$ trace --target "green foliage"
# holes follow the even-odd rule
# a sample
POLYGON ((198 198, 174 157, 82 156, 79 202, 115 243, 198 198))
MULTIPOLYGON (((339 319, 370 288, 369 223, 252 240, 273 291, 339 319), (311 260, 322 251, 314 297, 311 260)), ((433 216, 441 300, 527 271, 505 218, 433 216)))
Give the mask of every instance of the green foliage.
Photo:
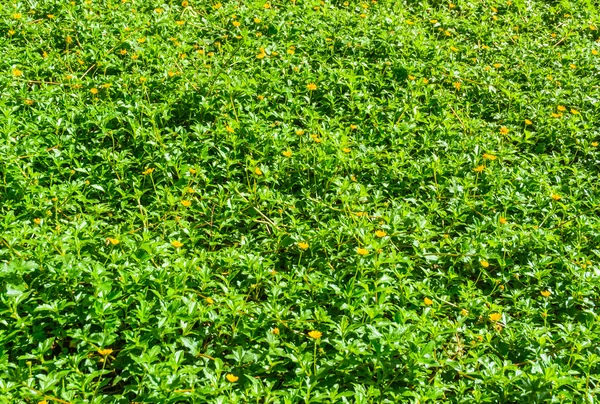
POLYGON ((292 0, 159 2, 98 0, 64 2, 43 0, 0 4, 0 326, 0 403, 197 403, 440 402, 473 403, 594 402, 600 387, 600 331, 596 305, 600 291, 600 207, 599 13, 592 1, 392 1, 353 2, 292 0))

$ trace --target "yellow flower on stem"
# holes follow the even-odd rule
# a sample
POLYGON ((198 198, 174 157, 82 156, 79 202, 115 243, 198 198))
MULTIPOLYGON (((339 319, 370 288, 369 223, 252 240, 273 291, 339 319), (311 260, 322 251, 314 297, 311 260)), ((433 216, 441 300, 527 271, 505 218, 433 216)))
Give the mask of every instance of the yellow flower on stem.
POLYGON ((97 352, 102 356, 106 356, 110 355, 113 351, 113 350, 109 348, 105 348, 103 349, 98 349, 97 352))
POLYGON ((308 334, 310 337, 316 340, 320 339, 322 336, 322 332, 314 330, 312 332, 311 330, 308 334))
POLYGON ((360 247, 358 248, 356 249, 358 250, 356 250, 359 255, 364 256, 368 254, 368 250, 360 247))
POLYGON ((524 119, 526 120, 524 121, 526 125, 532 125, 532 121, 528 119, 524 119))
POLYGON ((283 152, 282 151, 282 155, 286 157, 291 157, 292 155, 292 151, 288 150, 287 150, 283 152))
POLYGON ((315 91, 317 89, 317 85, 314 83, 310 83, 307 85, 307 89, 311 91, 315 91))
POLYGON ((176 248, 179 248, 183 246, 183 243, 179 242, 181 241, 176 240, 171 242, 171 245, 176 248))
POLYGON ((509 133, 509 129, 508 128, 503 126, 503 127, 500 128, 500 133, 504 135, 505 135, 509 133))
POLYGON ((426 306, 430 306, 434 303, 433 302, 430 298, 426 297, 424 299, 424 303, 426 306))
POLYGON ((191 206, 192 202, 189 200, 182 200, 181 203, 184 207, 188 207, 191 206))
POLYGON ((120 240, 113 238, 108 237, 108 238, 105 240, 109 243, 113 245, 118 245, 120 242, 120 240))
POLYGON ((481 165, 476 167, 472 170, 477 173, 481 173, 485 170, 485 166, 483 165, 481 165))
POLYGON ((271 333, 275 335, 279 335, 280 333, 280 332, 279 328, 276 327, 272 329, 271 332, 271 333))
POLYGON ((555 193, 552 193, 551 196, 552 199, 556 201, 560 200, 561 198, 561 196, 555 193))
POLYGON ((489 315, 489 319, 492 321, 499 321, 502 317, 503 316, 499 313, 493 313, 489 315))
POLYGON ((298 247, 302 250, 307 250, 309 248, 309 244, 305 242, 298 242, 298 247))
POLYGON ((548 297, 552 294, 549 290, 545 290, 539 293, 544 297, 548 297))
POLYGON ((492 154, 484 153, 483 156, 484 159, 492 160, 492 161, 497 159, 497 157, 496 156, 492 154))
POLYGON ((256 167, 254 171, 255 174, 259 176, 261 176, 263 173, 259 167, 256 167))
POLYGON ((507 219, 503 217, 500 217, 499 219, 499 223, 503 225, 507 223, 507 219))
POLYGON ((147 175, 153 173, 155 169, 156 168, 148 168, 142 172, 143 175, 147 175))
POLYGON ((377 230, 375 233, 376 236, 380 238, 384 237, 388 234, 385 231, 381 230, 377 230))
POLYGON ((483 268, 488 268, 490 266, 489 262, 485 260, 481 260, 480 263, 483 268))
POLYGON ((226 375, 226 378, 229 382, 233 383, 239 380, 239 377, 236 376, 230 373, 226 375))

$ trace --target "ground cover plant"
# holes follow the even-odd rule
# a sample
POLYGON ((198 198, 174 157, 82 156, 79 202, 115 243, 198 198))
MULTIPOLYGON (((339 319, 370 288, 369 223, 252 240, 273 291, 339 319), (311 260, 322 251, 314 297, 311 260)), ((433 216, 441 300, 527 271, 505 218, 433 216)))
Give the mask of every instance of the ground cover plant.
POLYGON ((600 22, 594 1, 293 1, 10 1, 0 3, 0 158, 0 403, 178 403, 457 402, 471 403, 596 402, 600 379, 600 327, 597 311, 600 269, 600 147, 600 22))

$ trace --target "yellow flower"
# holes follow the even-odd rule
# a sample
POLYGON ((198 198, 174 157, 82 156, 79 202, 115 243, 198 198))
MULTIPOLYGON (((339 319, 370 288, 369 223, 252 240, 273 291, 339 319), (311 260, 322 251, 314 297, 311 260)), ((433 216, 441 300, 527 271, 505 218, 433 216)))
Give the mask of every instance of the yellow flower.
POLYGON ((108 237, 106 240, 107 240, 107 242, 113 245, 118 245, 120 242, 120 240, 113 238, 108 237))
POLYGON ((355 130, 357 129, 357 125, 353 124, 351 124, 350 127, 351 130, 355 130))
POLYGON ((211 305, 214 304, 214 300, 210 297, 206 297, 205 300, 207 303, 207 304, 211 305))
POLYGON ((357 249, 357 253, 362 256, 364 256, 368 254, 368 250, 360 247, 358 248, 357 249))
POLYGON ((578 113, 579 115, 579 111, 575 110, 576 109, 572 109, 570 110, 571 114, 577 115, 578 113))
POLYGON ((492 321, 499 321, 502 317, 503 316, 499 313, 493 313, 489 315, 489 319, 492 321))
POLYGON ((280 333, 280 332, 279 328, 276 327, 272 329, 271 332, 271 333, 275 335, 279 335, 280 333))
POLYGON ((302 250, 307 250, 309 248, 309 244, 305 242, 298 242, 298 247, 302 250))
POLYGON ((289 150, 285 150, 287 151, 282 152, 282 155, 286 157, 291 157, 292 153, 293 152, 289 150))
POLYGON ((309 336, 314 339, 320 339, 322 336, 322 332, 314 330, 308 333, 309 336))
POLYGON ((545 290, 541 292, 540 292, 543 297, 548 297, 552 294, 549 290, 545 290))
POLYGON ((239 377, 236 376, 230 373, 226 375, 226 378, 229 382, 233 383, 239 380, 239 377))
POLYGON ((97 95, 99 91, 97 88, 93 88, 91 90, 90 88, 90 92, 94 95, 97 95))
POLYGON ((351 151, 351 149, 347 147, 346 147, 342 149, 344 153, 350 153, 351 151))
POLYGON ((23 71, 20 70, 16 68, 12 70, 12 75, 16 77, 18 77, 23 75, 23 71))
POLYGON ((481 260, 480 263, 482 267, 487 268, 490 266, 489 262, 485 260, 481 260))
POLYGON ((377 230, 375 233, 376 236, 380 238, 384 237, 388 234, 385 231, 381 230, 377 230))
POLYGON ((430 306, 434 303, 433 302, 430 298, 426 297, 424 299, 424 303, 426 306, 430 306))
POLYGON ((408 78, 409 80, 413 81, 417 78, 415 76, 409 75, 408 78))
POLYGON ((575 64, 571 64, 569 65, 571 69, 575 69, 576 67, 576 65, 575 64))
POLYGON ((222 4, 221 3, 217 3, 214 5, 213 6, 214 9, 218 9, 222 7, 222 4))
POLYGON ((39 218, 35 218, 34 221, 35 224, 40 225, 41 223, 41 219, 39 218))
POLYGON ((189 4, 187 0, 185 0, 181 3, 182 7, 186 8, 184 7, 188 7, 189 4))
POLYGON ((258 59, 262 59, 266 57, 266 53, 262 49, 261 47, 261 52, 256 55, 257 60, 258 59))
POLYGON ((497 158, 496 156, 492 154, 484 153, 483 156, 484 159, 492 160, 496 160, 497 158))
POLYGON ((262 21, 258 18, 254 18, 254 22, 257 24, 258 24, 262 21))
POLYGON ((459 50, 459 49, 453 46, 451 46, 450 49, 451 51, 456 52, 459 50))
POLYGON ((179 248, 183 246, 183 243, 179 242, 181 241, 175 240, 171 242, 172 246, 176 248, 179 248))
POLYGON ((600 143, 595 141, 590 144, 594 147, 598 147, 599 144, 600 143))
POLYGON ((233 21, 232 24, 234 27, 238 27, 242 24, 238 21, 233 21))
POLYGON ((265 9, 269 9, 271 8, 271 4, 268 2, 264 4, 263 7, 265 9))
POLYGON ((484 165, 480 165, 478 166, 473 169, 474 172, 479 173, 483 172, 485 170, 485 166, 484 165))
POLYGON ((359 217, 366 216, 369 214, 366 212, 355 212, 355 215, 359 217))
POLYGON ((456 90, 460 90, 461 87, 461 83, 459 82, 455 82, 454 84, 453 82, 453 86, 454 86, 456 90))
POLYGON ((468 310, 467 310, 463 308, 461 311, 461 315, 463 316, 467 316, 469 314, 468 310))
POLYGON ((500 133, 504 135, 505 135, 509 133, 509 129, 503 126, 503 127, 500 128, 500 133))
POLYGON ((304 134, 306 132, 303 130, 299 129, 295 131, 296 135, 300 136, 304 134))
POLYGON ((25 104, 30 106, 33 105, 34 101, 30 99, 26 99, 24 102, 25 104))
POLYGON ((110 355, 113 351, 113 350, 109 348, 105 348, 103 349, 98 349, 97 352, 102 356, 106 356, 110 355))
POLYGON ((310 83, 307 85, 307 89, 311 91, 313 91, 317 89, 317 85, 314 83, 310 83))
POLYGON ((552 199, 556 201, 560 200, 561 198, 561 196, 555 193, 552 193, 551 196, 552 199))
POLYGON ((47 400, 41 400, 43 401, 40 401, 36 404, 48 404, 47 400))
POLYGON ((178 20, 177 22, 176 20, 176 24, 180 26, 184 25, 185 23, 186 22, 182 20, 178 20))
POLYGON ((263 174, 263 173, 259 167, 256 167, 254 171, 255 174, 259 176, 263 174))
POLYGON ((524 121, 526 125, 532 125, 532 121, 528 119, 524 119, 526 120, 524 121))
POLYGON ((561 105, 560 104, 557 108, 557 110, 562 112, 566 111, 566 107, 565 107, 561 105))
POLYGON ((503 217, 500 217, 499 219, 499 223, 503 225, 507 223, 507 219, 503 217))
POLYGON ((600 53, 595 49, 593 49, 592 52, 593 55, 597 55, 600 53))
POLYGON ((428 84, 429 82, 429 80, 425 78, 423 78, 423 82, 424 84, 428 84))
POLYGON ((15 19, 21 19, 22 15, 19 13, 15 13, 11 16, 15 19))
POLYGON ((560 113, 554 113, 554 112, 550 115, 553 115, 551 116, 555 118, 559 118, 563 115, 560 113))
POLYGON ((147 175, 153 173, 155 169, 156 168, 148 168, 142 172, 143 175, 147 175))
POLYGON ((189 200, 182 200, 181 203, 183 206, 187 207, 191 206, 192 202, 189 200))

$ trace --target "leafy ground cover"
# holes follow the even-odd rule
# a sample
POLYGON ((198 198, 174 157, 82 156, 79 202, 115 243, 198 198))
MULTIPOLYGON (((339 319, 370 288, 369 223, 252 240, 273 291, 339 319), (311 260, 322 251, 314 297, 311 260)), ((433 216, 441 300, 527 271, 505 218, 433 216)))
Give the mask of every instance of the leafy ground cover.
POLYGON ((600 387, 600 326, 597 312, 600 250, 599 13, 593 1, 304 1, 71 1, 4 1, 0 6, 0 176, 0 402, 41 403, 426 402, 594 402, 600 387))

